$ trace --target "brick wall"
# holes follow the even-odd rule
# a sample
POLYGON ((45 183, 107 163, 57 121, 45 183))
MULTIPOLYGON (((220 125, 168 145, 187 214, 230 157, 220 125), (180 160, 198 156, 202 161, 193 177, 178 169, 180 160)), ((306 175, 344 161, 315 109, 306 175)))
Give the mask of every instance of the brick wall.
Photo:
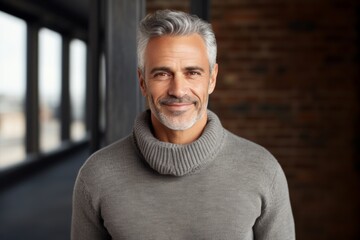
MULTIPOLYGON (((224 126, 234 133, 263 145, 273 153, 283 167, 288 179, 292 204, 296 223, 297 240, 333 240, 344 239, 351 240, 360 239, 359 177, 360 173, 359 160, 359 109, 358 33, 357 26, 359 5, 356 0, 278 0, 271 1, 236 0, 211 0, 211 20, 217 37, 219 72, 217 87, 210 100, 210 108, 220 116, 224 126)), ((189 11, 189 1, 171 1, 147 0, 148 12, 158 9, 168 8, 189 11)))

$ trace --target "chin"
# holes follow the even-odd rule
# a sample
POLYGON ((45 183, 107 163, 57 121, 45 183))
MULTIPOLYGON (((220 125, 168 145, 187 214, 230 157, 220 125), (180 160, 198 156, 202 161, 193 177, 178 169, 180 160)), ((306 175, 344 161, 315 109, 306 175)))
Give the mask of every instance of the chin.
POLYGON ((182 131, 187 130, 194 126, 196 122, 192 122, 188 123, 174 124, 169 124, 165 125, 164 123, 164 125, 170 129, 176 131, 182 131))
POLYGON ((182 118, 180 117, 169 117, 165 115, 160 113, 159 115, 159 119, 158 119, 163 125, 172 130, 181 131, 189 129, 196 124, 196 123, 199 119, 196 116, 189 120, 185 120, 177 119, 175 118, 182 118))
POLYGON ((178 131, 182 131, 190 129, 200 121, 204 115, 205 111, 201 111, 201 113, 197 114, 194 115, 194 113, 189 116, 169 116, 163 113, 159 113, 157 118, 163 125, 172 130, 178 131))

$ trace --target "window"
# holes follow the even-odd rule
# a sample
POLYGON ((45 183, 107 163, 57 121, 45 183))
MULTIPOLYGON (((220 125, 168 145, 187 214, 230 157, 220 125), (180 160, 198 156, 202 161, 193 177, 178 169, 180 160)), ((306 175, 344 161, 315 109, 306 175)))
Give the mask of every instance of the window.
POLYGON ((0 11, 0 97, 0 168, 14 164, 25 159, 25 121, 24 106, 26 79, 25 75, 26 73, 25 63, 26 59, 26 23, 22 20, 0 11))
POLYGON ((86 46, 84 42, 76 39, 70 42, 70 84, 71 106, 72 115, 71 132, 71 139, 76 141, 84 138, 86 134, 85 119, 85 114, 86 76, 86 46))
MULTIPOLYGON (((21 162, 27 158, 27 150, 36 156, 39 152, 47 152, 58 149, 61 145, 62 139, 67 140, 70 123, 70 139, 74 141, 83 140, 86 136, 86 118, 85 113, 86 91, 87 47, 84 41, 75 39, 70 42, 69 53, 63 51, 62 47, 65 46, 67 51, 67 42, 63 43, 63 38, 67 41, 71 35, 63 35, 46 28, 39 29, 21 19, 0 11, 0 169, 21 162), (66 77, 62 78, 63 71, 67 75, 67 66, 62 67, 62 54, 70 59, 64 59, 65 64, 69 63, 69 80, 70 100, 67 89, 62 94, 62 80, 67 81, 66 77), (34 64, 26 63, 32 57, 37 58, 36 54, 27 58, 28 51, 27 46, 31 46, 38 50, 38 63, 34 64), (37 97, 39 101, 38 112, 27 105, 26 93, 30 98, 37 97), (32 124, 39 119, 39 135, 36 128, 26 129, 27 123, 32 124), (26 78, 27 70, 37 75, 38 70, 38 79, 26 78), (32 42, 34 36, 30 35, 29 40, 27 34, 38 34, 38 42, 32 42), (27 79, 31 80, 30 84, 34 84, 27 90, 27 79), (25 90, 33 91, 34 86, 38 86, 38 91, 29 92, 25 90), (36 147, 39 140, 40 150, 36 147), (36 66, 38 69, 26 69, 36 66), (61 109, 61 102, 65 103, 61 109), (29 114, 25 114, 28 107, 29 114), (31 146, 24 146, 27 142, 31 146), (67 118, 70 113, 71 119, 67 118), (34 147, 30 144, 35 142, 34 147), (63 118, 60 117, 63 112, 63 118)), ((66 81, 63 86, 67 86, 66 81)))
POLYGON ((61 36, 57 33, 48 29, 42 28, 39 33, 39 101, 40 117, 39 115, 40 123, 40 150, 44 152, 55 149, 60 146, 61 142, 60 135, 60 114, 61 80, 61 56, 62 40, 61 36))

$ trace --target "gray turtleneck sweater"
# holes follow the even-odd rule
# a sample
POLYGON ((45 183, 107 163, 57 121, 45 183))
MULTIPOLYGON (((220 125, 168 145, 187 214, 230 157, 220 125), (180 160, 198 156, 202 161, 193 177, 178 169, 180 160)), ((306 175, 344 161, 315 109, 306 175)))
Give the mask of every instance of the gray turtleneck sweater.
POLYGON ((74 188, 72 226, 71 236, 73 240, 123 239, 127 240, 154 239, 158 240, 169 239, 179 240, 200 239, 278 240, 295 239, 294 224, 289 198, 287 183, 283 171, 273 156, 260 146, 234 135, 223 128, 217 116, 209 110, 207 125, 201 137, 191 144, 181 145, 161 142, 153 136, 150 126, 150 114, 148 110, 138 117, 135 123, 133 134, 95 153, 88 159, 79 172, 74 188))

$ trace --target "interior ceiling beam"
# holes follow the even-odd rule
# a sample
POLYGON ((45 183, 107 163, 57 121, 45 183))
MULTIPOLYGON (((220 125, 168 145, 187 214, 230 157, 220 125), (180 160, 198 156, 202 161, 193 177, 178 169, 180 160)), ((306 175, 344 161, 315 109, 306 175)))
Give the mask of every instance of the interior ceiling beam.
POLYGON ((25 0, 0 0, 0 10, 23 19, 27 21, 36 23, 42 26, 58 32, 68 36, 78 38, 86 41, 87 39, 88 22, 87 19, 82 19, 68 11, 50 4, 45 1, 42 2, 25 0))

